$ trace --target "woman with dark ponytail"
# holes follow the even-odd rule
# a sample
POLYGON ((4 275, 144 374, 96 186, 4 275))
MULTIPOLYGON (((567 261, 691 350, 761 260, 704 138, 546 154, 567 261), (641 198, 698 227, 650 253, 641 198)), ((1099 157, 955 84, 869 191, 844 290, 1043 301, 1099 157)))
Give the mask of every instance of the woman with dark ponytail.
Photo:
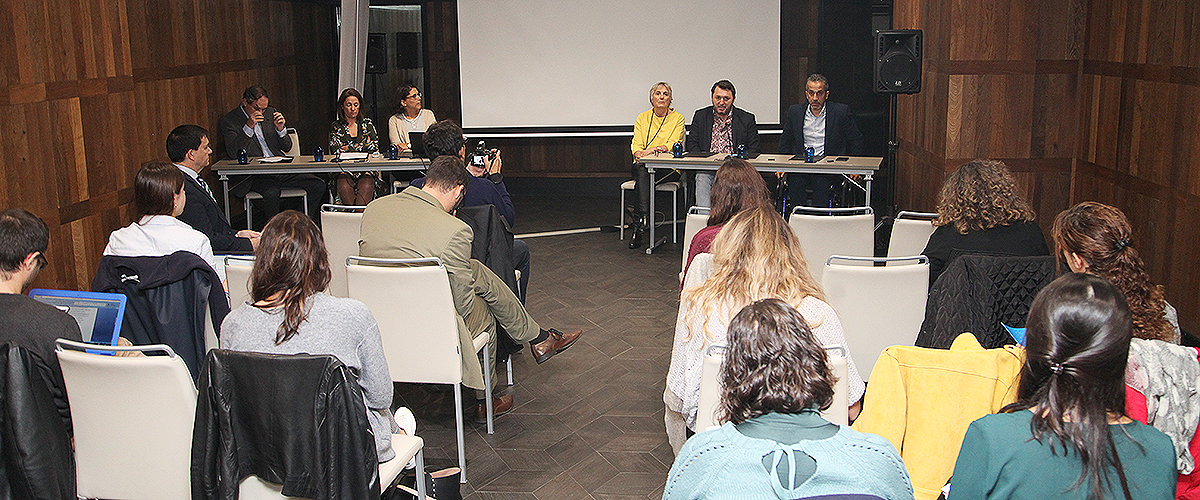
POLYGON ((1132 242, 1132 227, 1124 214, 1114 207, 1091 201, 1079 203, 1056 216, 1051 233, 1060 265, 1065 262, 1071 271, 1094 274, 1110 281, 1124 296, 1132 313, 1133 337, 1178 343, 1181 337, 1175 309, 1166 301, 1161 287, 1150 282, 1143 263, 1132 242))
POLYGON ((1028 319, 1026 359, 1021 371, 1017 402, 1005 407, 1000 414, 986 416, 972 423, 965 435, 953 475, 949 500, 985 498, 1124 499, 1173 499, 1176 481, 1174 449, 1169 437, 1153 428, 1134 421, 1125 415, 1124 375, 1131 337, 1130 311, 1121 293, 1105 279, 1088 274, 1070 273, 1052 282, 1035 298, 1028 319))

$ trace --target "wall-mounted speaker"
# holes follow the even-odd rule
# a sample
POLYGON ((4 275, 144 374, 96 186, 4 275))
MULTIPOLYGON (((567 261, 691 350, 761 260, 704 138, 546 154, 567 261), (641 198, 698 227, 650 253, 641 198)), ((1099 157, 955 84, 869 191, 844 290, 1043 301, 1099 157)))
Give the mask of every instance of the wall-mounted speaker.
POLYGON ((904 29, 900 30, 875 30, 875 42, 876 56, 874 66, 875 93, 913 94, 921 91, 922 47, 922 31, 914 29, 904 29))
POLYGON ((420 37, 420 32, 394 32, 396 51, 396 67, 400 69, 414 69, 421 68, 420 37))
POLYGON ((388 72, 388 58, 387 37, 386 33, 368 33, 366 57, 366 74, 383 74, 388 72))

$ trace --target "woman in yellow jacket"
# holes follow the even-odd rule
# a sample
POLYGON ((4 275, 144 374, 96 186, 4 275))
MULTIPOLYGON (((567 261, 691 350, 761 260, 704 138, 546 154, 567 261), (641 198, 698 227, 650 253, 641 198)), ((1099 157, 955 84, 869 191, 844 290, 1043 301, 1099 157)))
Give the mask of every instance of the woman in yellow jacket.
POLYGON ((643 246, 645 225, 644 220, 648 211, 650 195, 652 191, 649 185, 649 175, 641 159, 648 155, 670 153, 673 144, 684 141, 685 117, 670 107, 672 96, 670 84, 663 82, 657 82, 650 88, 650 101, 652 108, 638 115, 634 127, 631 149, 634 159, 632 170, 637 200, 633 218, 633 233, 629 245, 630 250, 643 246))

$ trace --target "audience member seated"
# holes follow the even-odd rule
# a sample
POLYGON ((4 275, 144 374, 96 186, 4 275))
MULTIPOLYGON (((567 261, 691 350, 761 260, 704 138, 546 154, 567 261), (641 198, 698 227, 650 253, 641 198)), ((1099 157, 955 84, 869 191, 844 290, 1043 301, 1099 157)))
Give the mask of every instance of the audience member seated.
POLYGON ((204 259, 224 283, 225 279, 225 265, 215 258, 208 237, 176 218, 182 213, 186 205, 185 176, 178 168, 168 162, 150 161, 143 164, 135 177, 134 190, 134 205, 138 220, 130 225, 112 232, 103 254, 127 257, 150 256, 165 256, 181 250, 193 253, 204 259))
POLYGON ((1181 334, 1176 311, 1166 300, 1161 286, 1151 283, 1132 238, 1132 227, 1123 212, 1114 207, 1094 202, 1082 202, 1057 215, 1050 233, 1055 247, 1055 254, 1060 263, 1065 262, 1072 272, 1089 273, 1102 277, 1113 283, 1126 299, 1132 314, 1134 337, 1179 343, 1181 334))
MULTIPOLYGON (((224 349, 280 354, 331 354, 358 374, 380 462, 387 461, 396 455, 389 442, 393 430, 391 410, 393 388, 377 324, 366 305, 354 299, 333 297, 324 293, 331 278, 327 252, 319 230, 306 215, 288 209, 270 220, 263 231, 262 242, 250 276, 250 301, 231 311, 223 323, 221 345, 224 349)), ((406 407, 397 414, 408 414, 402 420, 413 421, 406 407)))
POLYGON ((715 430, 701 433, 688 440, 676 458, 666 482, 663 499, 724 498, 775 498, 787 500, 819 496, 859 494, 888 499, 913 499, 913 492, 904 464, 895 448, 886 439, 825 421, 818 412, 832 405, 835 379, 827 363, 827 355, 802 315, 782 300, 765 298, 743 308, 730 322, 727 336, 728 346, 719 376, 721 387, 720 411, 729 422, 715 430))
MULTIPOLYGON (((644 244, 645 218, 649 210, 649 203, 652 190, 649 187, 649 174, 641 159, 652 154, 670 153, 674 144, 684 141, 685 117, 671 108, 672 92, 670 85, 665 82, 657 82, 650 88, 650 101, 652 108, 638 115, 635 119, 631 148, 634 159, 632 166, 632 175, 634 179, 636 199, 632 219, 632 236, 628 247, 635 250, 644 244)), ((660 174, 659 183, 664 178, 660 174)))
MULTIPOLYGON (((732 316, 745 305, 764 298, 778 298, 795 307, 809 324, 821 345, 847 345, 840 321, 832 307, 824 301, 821 285, 810 273, 794 232, 773 209, 760 207, 740 212, 720 231, 713 244, 713 270, 710 277, 701 277, 698 272, 687 276, 682 293, 664 399, 666 404, 665 421, 669 441, 677 455, 689 432, 695 431, 703 357, 710 345, 725 343, 727 327, 732 316)), ((857 417, 865 386, 851 357, 848 368, 850 419, 857 417)))
POLYGON ((48 228, 40 218, 23 209, 8 209, 0 213, 0 344, 11 343, 22 346, 39 357, 51 369, 53 381, 51 393, 69 435, 72 430, 65 389, 55 349, 55 338, 82 341, 80 327, 73 317, 51 305, 43 303, 23 294, 47 263, 45 255, 49 241, 48 228))
POLYGON ((233 253, 250 253, 258 243, 259 232, 250 230, 234 231, 221 211, 208 185, 199 173, 209 165, 211 151, 206 130, 196 125, 182 125, 172 130, 167 139, 166 146, 168 157, 186 176, 184 185, 186 202, 183 212, 176 217, 208 237, 214 252, 218 254, 233 253))
POLYGON ((422 96, 419 89, 412 84, 401 87, 399 94, 401 98, 397 104, 395 112, 388 120, 388 128, 390 143, 398 147, 399 151, 407 151, 412 149, 409 132, 424 132, 437 121, 432 110, 422 109, 422 96))
POLYGON ((725 161, 717 171, 711 191, 711 207, 706 227, 696 233, 688 250, 688 257, 684 269, 685 275, 696 255, 710 251, 713 240, 728 220, 741 211, 761 207, 771 210, 772 204, 769 191, 761 175, 746 160, 732 158, 725 161))
MULTIPOLYGON (((287 131, 286 120, 282 113, 269 105, 269 98, 263 86, 255 85, 244 90, 241 104, 222 117, 219 123, 220 130, 228 158, 238 158, 239 150, 245 150, 248 157, 284 156, 293 146, 292 140, 287 131), (265 120, 270 125, 266 128, 262 127, 265 120)), ((230 190, 234 196, 243 197, 251 188, 262 196, 262 208, 268 219, 280 211, 280 188, 295 188, 304 190, 308 197, 307 213, 316 214, 326 197, 327 189, 326 183, 313 174, 277 174, 251 176, 250 181, 230 190)))
POLYGON ((953 258, 963 254, 982 254, 1016 256, 1033 256, 1050 255, 1040 227, 1035 221, 1035 213, 1020 191, 1011 173, 1003 162, 994 160, 974 160, 959 167, 947 176, 940 191, 937 210, 939 215, 933 222, 936 228, 922 253, 929 258, 931 286, 953 258))
POLYGON ((1073 273, 1062 276, 1040 292, 1031 309, 1027 331, 1027 356, 1022 368, 1017 401, 996 414, 972 422, 964 437, 951 482, 949 500, 987 498, 1040 498, 1089 499, 1097 498, 1172 499, 1176 482, 1175 455, 1171 441, 1164 433, 1126 417, 1123 383, 1132 330, 1131 313, 1119 290, 1101 277, 1073 273))
MULTIPOLYGON (((501 173, 502 159, 497 149, 495 158, 485 158, 482 167, 469 162, 465 167, 471 173, 471 178, 465 189, 460 206, 467 207, 489 205, 494 206, 504 219, 510 229, 515 226, 515 210, 501 173)), ((424 137, 423 142, 428 156, 432 159, 444 155, 454 156, 466 161, 466 150, 461 128, 451 120, 443 120, 430 127, 424 137)), ((528 244, 521 239, 514 239, 512 245, 512 262, 517 270, 521 271, 519 294, 521 302, 525 303, 530 273, 530 256, 528 244)), ((411 185, 422 188, 425 181, 423 177, 412 181, 411 185)), ((493 269, 497 274, 501 271, 493 269)))
MULTIPOLYGON (((348 88, 342 91, 338 101, 338 111, 339 119, 332 122, 329 143, 329 153, 355 152, 378 153, 378 135, 370 118, 362 116, 360 110, 362 95, 355 88, 348 88)), ((342 204, 349 205, 365 205, 374 199, 378 172, 341 172, 337 178, 337 193, 342 204)))
MULTIPOLYGON (((438 257, 446 267, 456 311, 463 321, 459 323, 459 338, 462 356, 463 385, 478 390, 481 396, 484 387, 482 369, 471 339, 498 323, 512 340, 519 344, 528 344, 535 361, 540 364, 570 347, 581 336, 581 329, 566 334, 553 329, 543 330, 527 311, 504 281, 478 261, 470 258, 473 236, 470 226, 450 214, 461 199, 471 177, 460 158, 444 154, 431 162, 423 187, 410 186, 400 193, 383 197, 369 204, 364 211, 360 231, 360 256, 383 258, 411 258, 438 257)), ((497 415, 512 409, 512 394, 494 398, 493 407, 497 415)), ((481 402, 476 408, 476 421, 486 421, 485 405, 481 402)))

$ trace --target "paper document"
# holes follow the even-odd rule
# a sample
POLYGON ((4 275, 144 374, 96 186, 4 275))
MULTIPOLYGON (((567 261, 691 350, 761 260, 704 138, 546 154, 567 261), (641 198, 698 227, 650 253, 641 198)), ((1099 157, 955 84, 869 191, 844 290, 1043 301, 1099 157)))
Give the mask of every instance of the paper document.
POLYGON ((293 158, 289 156, 272 156, 270 157, 264 157, 259 159, 259 162, 264 163, 269 163, 290 162, 293 158))
POLYGON ((354 160, 363 160, 368 158, 369 153, 361 152, 340 152, 339 155, 339 159, 343 161, 354 160))

